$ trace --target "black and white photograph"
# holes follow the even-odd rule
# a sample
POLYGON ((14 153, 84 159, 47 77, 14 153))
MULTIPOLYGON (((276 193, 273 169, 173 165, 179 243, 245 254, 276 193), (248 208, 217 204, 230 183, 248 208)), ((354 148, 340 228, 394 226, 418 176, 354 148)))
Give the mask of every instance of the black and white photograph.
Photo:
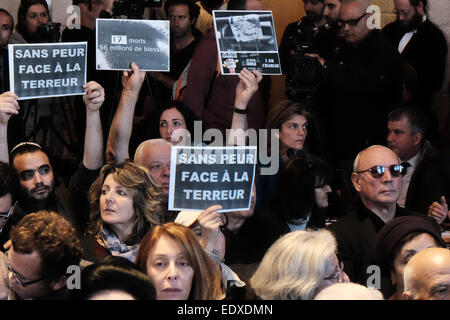
POLYGON ((257 70, 264 74, 281 74, 281 68, 280 64, 276 37, 272 13, 271 11, 241 11, 229 10, 225 11, 218 10, 213 11, 214 23, 219 54, 222 74, 237 74, 244 68, 251 70, 257 70))
POLYGON ((54 97, 76 95, 80 95, 84 94, 83 84, 86 82, 86 72, 87 42, 75 42, 73 43, 56 43, 34 44, 11 44, 8 46, 9 52, 9 63, 10 85, 11 91, 17 94, 20 100, 49 97, 54 97))
POLYGON ((170 69, 170 62, 169 55, 170 41, 169 22, 166 20, 135 20, 113 19, 96 19, 96 68, 99 70, 129 70, 131 62, 135 62, 142 71, 163 71, 168 72, 170 69))

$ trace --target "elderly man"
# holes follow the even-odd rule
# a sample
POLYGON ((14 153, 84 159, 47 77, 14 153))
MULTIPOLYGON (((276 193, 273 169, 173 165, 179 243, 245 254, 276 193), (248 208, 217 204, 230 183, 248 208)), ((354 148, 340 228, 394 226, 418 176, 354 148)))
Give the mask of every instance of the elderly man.
POLYGON ((446 39, 442 32, 436 25, 432 23, 427 15, 427 0, 394 0, 397 17, 396 21, 384 27, 383 34, 394 44, 401 56, 402 62, 409 64, 417 71, 419 82, 419 103, 427 112, 432 113, 431 104, 435 93, 441 89, 445 78, 446 60, 448 49, 446 39))
POLYGON ((354 162, 354 168, 351 178, 354 187, 361 198, 349 213, 328 228, 335 234, 338 244, 338 258, 344 263, 345 271, 352 281, 365 285, 367 279, 371 274, 367 274, 367 267, 375 264, 375 242, 378 231, 389 221, 395 217, 402 216, 410 214, 406 210, 398 206, 397 202, 402 190, 402 180, 403 168, 398 157, 393 151, 386 147, 378 145, 374 145, 365 149, 358 154, 354 162))
POLYGON ((402 298, 405 300, 450 300, 450 250, 443 248, 429 248, 420 252, 413 256, 404 269, 404 281, 405 287, 402 298))
POLYGON ((401 101, 401 67, 399 55, 388 41, 382 36, 380 31, 370 25, 372 13, 368 12, 371 0, 342 0, 339 11, 339 32, 345 41, 333 50, 333 56, 328 59, 319 58, 324 68, 319 94, 317 116, 324 134, 329 161, 333 163, 337 168, 345 170, 346 174, 350 173, 352 160, 358 151, 370 145, 377 144, 383 144, 385 140, 385 132, 386 116, 393 106, 401 101))

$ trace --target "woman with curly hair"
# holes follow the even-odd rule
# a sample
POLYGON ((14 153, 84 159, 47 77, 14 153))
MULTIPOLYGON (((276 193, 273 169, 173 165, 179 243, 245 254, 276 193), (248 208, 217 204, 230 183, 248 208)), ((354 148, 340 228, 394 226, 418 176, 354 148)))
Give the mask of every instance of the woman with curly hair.
POLYGON ((152 180, 146 168, 137 165, 129 161, 117 165, 109 163, 102 168, 99 176, 92 185, 89 192, 90 208, 91 208, 90 221, 84 241, 84 259, 96 262, 108 255, 123 256, 131 261, 135 259, 140 241, 151 227, 164 222, 165 206, 166 202, 160 190, 152 180))

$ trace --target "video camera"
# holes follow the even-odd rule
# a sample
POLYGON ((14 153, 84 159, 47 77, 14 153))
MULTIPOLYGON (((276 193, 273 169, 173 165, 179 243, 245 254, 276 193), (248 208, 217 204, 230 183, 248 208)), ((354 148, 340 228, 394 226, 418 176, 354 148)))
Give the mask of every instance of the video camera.
POLYGON ((312 95, 317 92, 317 89, 322 69, 321 65, 317 58, 304 55, 308 53, 312 53, 311 46, 308 42, 299 42, 295 44, 294 54, 290 59, 289 75, 287 78, 286 89, 286 93, 289 98, 296 100, 312 95))
POLYGON ((142 19, 146 7, 162 7, 162 0, 118 0, 114 2, 113 11, 113 17, 118 18, 122 16, 126 16, 128 20, 129 19, 142 19))
POLYGON ((60 33, 61 23, 55 23, 52 22, 38 26, 36 31, 33 35, 33 37, 37 43, 55 43, 59 42, 60 38, 60 33))

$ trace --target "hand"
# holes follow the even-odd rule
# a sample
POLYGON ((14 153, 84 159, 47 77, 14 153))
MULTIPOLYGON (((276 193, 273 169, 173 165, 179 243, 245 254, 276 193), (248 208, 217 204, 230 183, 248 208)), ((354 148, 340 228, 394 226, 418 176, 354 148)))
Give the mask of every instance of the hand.
POLYGON ((322 67, 324 66, 326 61, 324 60, 326 59, 324 59, 317 54, 312 53, 308 53, 304 55, 306 56, 313 57, 318 59, 318 60, 322 66, 322 67))
POLYGON ((0 124, 7 125, 8 122, 10 118, 13 114, 18 114, 20 109, 20 107, 18 101, 17 102, 18 96, 14 93, 9 91, 0 95, 0 124))
POLYGON ((200 242, 205 249, 212 251, 214 248, 217 240, 221 232, 220 227, 224 224, 220 213, 215 212, 223 207, 219 205, 213 205, 202 212, 199 216, 197 220, 199 222, 201 229, 201 237, 200 242))
POLYGON ((122 81, 123 91, 126 92, 130 92, 136 94, 138 94, 143 82, 145 78, 146 73, 145 71, 141 71, 136 63, 132 62, 131 65, 131 70, 129 71, 124 71, 122 77, 122 81))
POLYGON ((448 215, 450 218, 450 213, 448 209, 448 204, 447 206, 446 200, 444 196, 441 196, 440 201, 440 203, 436 202, 433 202, 429 207, 428 212, 428 216, 432 217, 433 218, 440 224, 445 220, 448 215))
POLYGON ((83 100, 85 104, 87 109, 90 111, 98 111, 103 103, 105 99, 105 96, 104 89, 101 85, 94 81, 90 81, 90 82, 84 84, 83 87, 84 88, 86 93, 83 97, 83 100))
POLYGON ((262 76, 260 72, 256 70, 250 71, 245 68, 239 74, 240 81, 236 87, 235 107, 245 110, 248 103, 254 94, 258 89, 258 83, 262 80, 262 76))

